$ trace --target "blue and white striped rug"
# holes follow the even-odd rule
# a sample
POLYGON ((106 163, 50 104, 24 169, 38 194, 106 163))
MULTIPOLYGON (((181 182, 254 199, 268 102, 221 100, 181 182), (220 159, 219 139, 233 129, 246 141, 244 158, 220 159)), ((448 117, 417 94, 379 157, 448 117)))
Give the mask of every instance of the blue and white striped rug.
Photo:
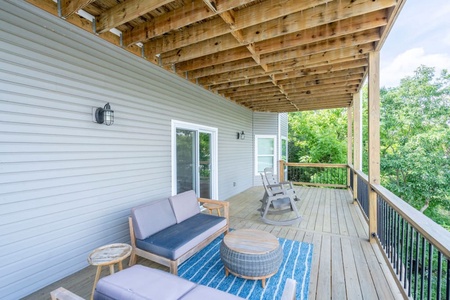
POLYGON ((260 281, 242 279, 231 274, 227 277, 225 277, 224 267, 221 261, 219 250, 223 236, 216 239, 205 248, 185 262, 179 268, 178 275, 184 278, 197 283, 211 287, 248 299, 256 300, 257 299, 280 299, 282 294, 285 282, 288 277, 297 280, 296 299, 308 299, 308 294, 310 273, 313 250, 313 245, 311 244, 279 238, 279 241, 282 246, 284 254, 283 262, 278 271, 275 275, 266 280, 266 287, 263 289, 260 281))

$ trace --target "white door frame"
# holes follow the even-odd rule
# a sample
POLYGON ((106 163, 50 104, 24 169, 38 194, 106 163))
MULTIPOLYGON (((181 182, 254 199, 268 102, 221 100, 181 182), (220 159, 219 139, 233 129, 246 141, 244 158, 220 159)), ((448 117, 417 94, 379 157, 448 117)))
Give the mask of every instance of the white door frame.
MULTIPOLYGON (((211 134, 211 193, 212 199, 218 199, 218 129, 216 128, 193 123, 185 122, 184 121, 172 120, 171 123, 171 155, 172 159, 171 163, 172 173, 172 195, 175 195, 177 192, 177 171, 176 164, 177 166, 176 153, 176 132, 177 128, 181 129, 185 129, 192 130, 197 132, 197 142, 199 137, 199 132, 203 132, 211 134)), ((196 149, 196 154, 199 158, 199 149, 196 149)))

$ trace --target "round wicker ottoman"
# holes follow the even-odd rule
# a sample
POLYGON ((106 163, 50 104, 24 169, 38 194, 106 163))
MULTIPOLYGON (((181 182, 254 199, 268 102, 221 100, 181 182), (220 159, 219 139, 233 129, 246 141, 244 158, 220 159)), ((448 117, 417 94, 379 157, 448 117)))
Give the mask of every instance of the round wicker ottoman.
POLYGON ((261 279, 263 289, 265 286, 265 280, 277 273, 283 259, 283 252, 277 238, 270 233, 258 230, 248 229, 240 229, 226 234, 220 246, 220 256, 225 268, 226 276, 230 273, 242 278, 257 280, 261 279))

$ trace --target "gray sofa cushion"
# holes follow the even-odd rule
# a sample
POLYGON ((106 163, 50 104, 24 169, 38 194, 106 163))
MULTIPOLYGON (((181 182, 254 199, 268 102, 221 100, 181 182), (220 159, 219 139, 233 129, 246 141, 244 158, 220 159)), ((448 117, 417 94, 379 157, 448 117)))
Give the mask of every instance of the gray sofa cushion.
POLYGON ((131 210, 132 220, 136 239, 144 239, 172 225, 176 224, 176 220, 169 200, 166 198, 159 200, 153 201, 147 204, 136 207, 131 210))
POLYGON ((171 274, 163 271, 142 266, 143 265, 136 265, 111 275, 101 278, 97 284, 94 296, 94 300, 147 300, 152 299, 159 300, 164 299, 168 300, 180 298, 195 288, 196 284, 171 274))
POLYGON ((200 300, 204 299, 225 300, 232 300, 243 299, 236 296, 208 287, 199 285, 182 278, 163 271, 139 265, 135 265, 117 273, 101 278, 97 284, 94 294, 94 300, 172 300, 180 299, 187 300, 200 300))
POLYGON ((136 244, 137 248, 142 249, 173 260, 177 259, 182 255, 216 232, 227 224, 226 218, 200 213, 178 224, 173 225, 143 240, 141 239, 136 239, 136 244))
POLYGON ((198 200, 195 191, 191 190, 169 197, 169 200, 172 206, 177 222, 180 223, 196 214, 200 213, 200 209, 198 200))

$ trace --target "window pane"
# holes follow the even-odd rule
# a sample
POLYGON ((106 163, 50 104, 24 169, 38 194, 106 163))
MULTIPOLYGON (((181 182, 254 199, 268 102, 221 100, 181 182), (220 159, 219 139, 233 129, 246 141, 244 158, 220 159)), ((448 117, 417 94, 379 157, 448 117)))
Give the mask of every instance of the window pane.
POLYGON ((272 138, 258 138, 258 155, 274 155, 274 139, 272 138))
POLYGON ((176 141, 177 151, 176 155, 177 161, 177 193, 179 193, 190 190, 195 190, 196 184, 195 168, 196 162, 196 132, 191 130, 179 129, 177 127, 176 134, 176 141))
POLYGON ((265 168, 269 167, 273 168, 273 156, 267 156, 261 157, 262 156, 258 157, 258 172, 263 172, 265 168))
POLYGON ((282 154, 281 156, 282 160, 287 161, 287 141, 286 139, 282 139, 281 141, 282 145, 281 148, 282 154))

